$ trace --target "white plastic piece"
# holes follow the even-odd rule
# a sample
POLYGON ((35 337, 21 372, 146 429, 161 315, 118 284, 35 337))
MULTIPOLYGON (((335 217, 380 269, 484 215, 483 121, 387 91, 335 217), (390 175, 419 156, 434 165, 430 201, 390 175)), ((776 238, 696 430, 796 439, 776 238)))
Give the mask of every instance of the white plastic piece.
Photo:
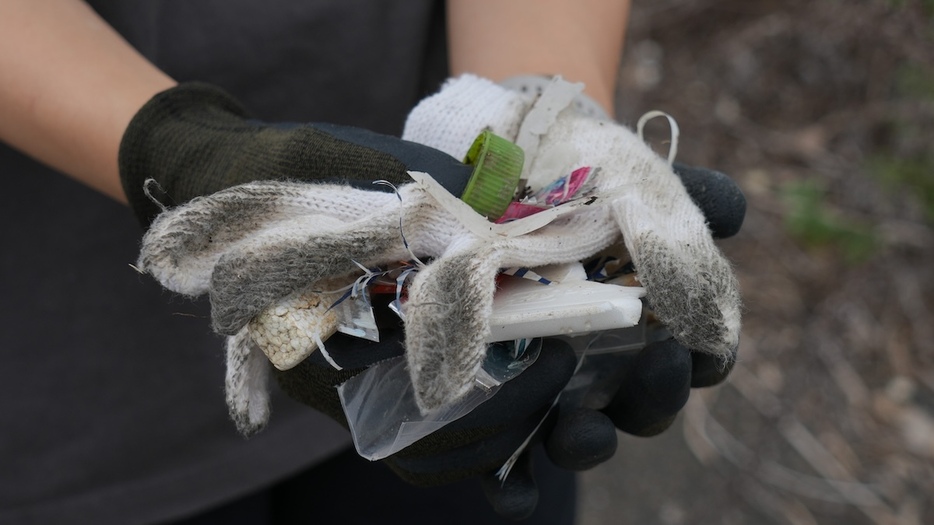
POLYGON ((379 332, 372 307, 369 302, 368 292, 365 288, 362 293, 356 297, 348 297, 333 309, 337 311, 338 319, 337 331, 352 336, 372 341, 379 342, 379 332))
POLYGON ((493 311, 489 319, 491 331, 488 342, 504 341, 525 338, 583 334, 634 326, 639 323, 643 306, 640 298, 646 294, 644 288, 619 286, 584 280, 583 267, 578 263, 536 269, 537 273, 553 281, 549 286, 528 280, 515 278, 506 280, 494 297, 493 311))
MULTIPOLYGON (((574 100, 582 93, 585 86, 581 83, 571 83, 563 80, 560 76, 556 76, 546 85, 521 124, 515 141, 516 145, 522 148, 527 158, 532 159, 538 156, 541 137, 547 133, 556 120, 559 113, 573 104, 574 100)), ((552 173, 530 173, 531 161, 523 167, 522 178, 534 193, 555 179, 552 173)), ((577 157, 576 151, 572 151, 569 155, 577 157)))
POLYGON ((343 368, 337 363, 333 359, 330 355, 325 346, 324 343, 318 335, 319 334, 313 334, 314 341, 316 342, 318 350, 324 358, 334 369, 339 370, 343 370, 343 368))

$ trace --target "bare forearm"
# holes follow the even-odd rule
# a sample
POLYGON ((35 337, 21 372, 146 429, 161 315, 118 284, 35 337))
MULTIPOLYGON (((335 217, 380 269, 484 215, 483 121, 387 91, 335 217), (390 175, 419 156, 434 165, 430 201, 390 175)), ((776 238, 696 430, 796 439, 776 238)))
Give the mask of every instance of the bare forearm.
POLYGON ((520 74, 560 74, 568 80, 586 83, 586 93, 600 104, 612 115, 617 74, 629 12, 629 0, 448 0, 448 17, 451 67, 454 74, 473 73, 498 81, 520 74))
POLYGON ((153 66, 80 0, 4 0, 0 5, 0 116, 0 140, 118 200, 125 200, 120 184, 117 165, 117 152, 122 134, 133 115, 154 94, 175 84, 173 80, 153 66))

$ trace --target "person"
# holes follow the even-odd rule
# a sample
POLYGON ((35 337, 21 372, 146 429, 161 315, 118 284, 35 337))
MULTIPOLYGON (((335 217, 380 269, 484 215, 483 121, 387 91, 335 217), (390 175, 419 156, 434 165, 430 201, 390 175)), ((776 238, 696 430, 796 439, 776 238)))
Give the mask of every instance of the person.
MULTIPOLYGON (((497 81, 524 74, 557 73, 586 85, 586 95, 612 116, 616 74, 628 12, 628 1, 402 1, 366 0, 325 2, 217 0, 146 3, 109 0, 9 0, 0 7, 0 141, 0 164, 9 184, 3 254, 4 332, 8 336, 3 348, 0 454, 5 465, 0 480, 0 523, 212 523, 319 522, 430 521, 496 522, 478 485, 468 480, 431 489, 411 489, 389 473, 353 456, 345 430, 333 420, 275 392, 273 419, 266 429, 247 440, 236 433, 224 409, 221 341, 209 331, 210 304, 169 297, 153 280, 139 277, 126 263, 136 260, 140 231, 125 203, 135 198, 126 187, 128 164, 121 165, 133 126, 162 94, 183 92, 193 80, 222 88, 264 122, 326 122, 398 136, 409 110, 450 76, 468 72, 497 81)), ((532 520, 553 523, 573 521, 573 477, 539 460, 540 504, 532 520)), ((204 186, 185 199, 224 188, 204 186)), ((158 157, 147 169, 160 169, 158 157)))

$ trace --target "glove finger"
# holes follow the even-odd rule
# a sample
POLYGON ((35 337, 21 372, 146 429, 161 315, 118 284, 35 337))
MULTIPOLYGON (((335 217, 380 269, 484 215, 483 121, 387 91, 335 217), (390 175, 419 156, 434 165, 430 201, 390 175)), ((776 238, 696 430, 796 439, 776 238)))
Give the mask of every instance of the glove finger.
MULTIPOLYGON (((738 285, 731 266, 714 242, 706 218, 688 194, 681 181, 661 159, 656 156, 644 159, 647 165, 641 168, 642 173, 651 173, 650 183, 631 180, 627 193, 613 197, 611 207, 626 247, 639 274, 639 278, 658 318, 668 327, 677 339, 690 348, 718 355, 727 355, 738 339, 741 314, 738 285)), ((609 190, 628 179, 618 175, 602 181, 609 190)), ((633 152, 644 150, 644 145, 633 145, 633 152)))
POLYGON ((487 474, 481 477, 481 483, 484 493, 495 512, 499 515, 512 520, 522 520, 529 517, 534 511, 538 503, 539 493, 533 474, 533 464, 530 452, 526 451, 521 455, 505 480, 501 480, 494 474, 487 474))
MULTIPOLYGON (((361 203, 374 200, 362 196, 374 193, 350 189, 343 186, 298 184, 278 182, 258 182, 234 187, 197 200, 160 214, 144 236, 137 265, 141 270, 149 272, 166 287, 174 291, 190 295, 199 295, 207 291, 214 266, 225 253, 266 232, 287 229, 301 230, 309 222, 316 228, 332 228, 353 218, 352 212, 360 213, 361 203), (349 197, 355 197, 357 202, 354 206, 347 202, 349 197)), ((390 204, 392 196, 378 197, 390 204)))
POLYGON ((237 428, 245 436, 250 436, 263 429, 269 419, 269 398, 268 381, 270 373, 270 363, 254 343, 248 328, 244 328, 238 334, 227 338, 226 361, 225 396, 229 413, 237 428))
POLYGON ((500 266, 500 253, 489 243, 471 242, 451 248, 417 274, 409 289, 409 299, 406 305, 406 352, 417 404, 422 411, 426 412, 459 399, 469 390, 486 353, 485 335, 488 331, 488 319, 492 309, 496 274, 500 266))
POLYGON ((691 198, 704 214, 714 238, 727 238, 737 234, 743 223, 746 210, 746 200, 743 193, 735 182, 725 174, 709 169, 675 163, 673 167, 674 171, 680 178, 691 198))
POLYGON ((545 448, 550 460, 561 468, 576 471, 587 470, 611 458, 616 452, 618 441, 615 427, 611 419, 601 412, 585 408, 577 408, 568 411, 562 410, 545 441, 545 448))
POLYGON ((692 363, 690 351, 674 339, 654 343, 646 347, 636 356, 617 393, 607 408, 603 410, 620 430, 639 436, 653 436, 667 429, 686 402, 690 392, 692 363))
MULTIPOLYGON (((738 341, 741 320, 739 286, 730 264, 716 247, 706 231, 703 236, 679 240, 676 233, 670 235, 658 228, 641 227, 627 235, 625 224, 641 207, 632 206, 619 214, 627 248, 638 271, 638 278, 646 290, 646 296, 659 320, 666 325, 673 335, 687 347, 726 358, 738 341)), ((657 224, 670 220, 656 215, 657 224)), ((647 215, 655 212, 646 210, 647 215)))
POLYGON ((365 264, 403 259, 407 257, 398 229, 398 217, 394 212, 374 215, 336 230, 323 230, 319 227, 270 230, 254 236, 222 256, 214 267, 209 290, 212 308, 213 329, 222 334, 234 333, 262 310, 287 295, 326 278, 358 271, 355 261, 365 264))
POLYGON ((726 359, 708 354, 697 352, 691 352, 692 365, 691 384, 691 388, 700 388, 713 386, 722 383, 730 373, 734 366, 736 361, 737 349, 734 349, 731 356, 726 359))

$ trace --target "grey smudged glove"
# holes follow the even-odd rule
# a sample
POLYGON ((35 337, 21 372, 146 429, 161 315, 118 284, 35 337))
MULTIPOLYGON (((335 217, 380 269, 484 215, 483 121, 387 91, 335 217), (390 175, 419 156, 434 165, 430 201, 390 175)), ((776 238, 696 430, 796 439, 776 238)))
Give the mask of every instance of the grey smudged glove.
POLYGON ((529 158, 527 173, 533 189, 581 165, 601 168, 594 195, 611 205, 591 211, 581 211, 591 219, 590 234, 612 231, 619 234, 609 242, 623 242, 631 256, 654 312, 676 337, 671 340, 655 343, 615 364, 619 390, 600 411, 584 408, 563 409, 546 448, 555 464, 577 470, 591 467, 608 458, 607 429, 614 427, 641 436, 655 435, 669 426, 686 401, 691 387, 713 386, 727 376, 737 353, 740 321, 740 297, 731 267, 713 243, 714 237, 728 237, 738 232, 746 209, 742 193, 723 175, 708 171, 668 165, 628 130, 612 122, 582 114, 545 95, 539 101, 475 77, 467 76, 449 81, 440 93, 422 102, 410 115, 404 136, 459 156, 464 150, 459 143, 480 129, 490 129, 523 145, 529 158))
MULTIPOLYGON (((448 81, 438 94, 423 100, 410 114, 403 137, 445 151, 456 157, 464 154, 468 138, 485 128, 516 142, 526 150, 526 172, 532 192, 579 166, 599 167, 593 192, 597 206, 579 211, 572 219, 588 221, 583 234, 600 240, 601 248, 620 242, 624 243, 656 315, 684 347, 718 357, 724 365, 732 359, 738 345, 741 315, 738 285, 730 265, 715 244, 707 220, 670 166, 628 129, 613 122, 585 116, 568 107, 576 91, 564 81, 555 80, 554 96, 534 97, 510 90, 482 78, 466 75, 448 81)), ((456 290, 433 290, 431 296, 437 302, 456 297, 456 290)), ((441 355, 447 350, 439 346, 430 350, 441 355)), ((588 256, 580 252, 578 260, 588 256)))
MULTIPOLYGON (((724 381, 729 374, 735 361, 735 354, 727 362, 715 355, 691 350, 673 338, 651 344, 637 352, 626 352, 602 361, 603 388, 618 388, 600 408, 599 413, 609 418, 601 418, 593 408, 562 406, 551 438, 546 444, 546 449, 553 463, 571 470, 583 470, 594 466, 608 457, 599 453, 613 448, 605 440, 608 425, 630 434, 646 437, 659 434, 671 425, 687 400, 691 388, 711 387, 724 381)), ((729 238, 739 232, 745 216, 746 202, 742 192, 730 178, 716 171, 675 163, 674 169, 692 200, 703 212, 713 237, 717 239, 729 238)))
MULTIPOLYGON (((397 184, 409 182, 408 170, 429 171, 456 195, 462 192, 474 169, 435 149, 362 129, 323 123, 268 123, 251 119, 241 104, 226 92, 209 84, 187 83, 159 93, 139 110, 125 131, 119 151, 120 177, 129 202, 142 225, 148 227, 161 211, 234 186, 264 180, 323 183, 322 193, 329 196, 316 200, 302 226, 311 228, 357 218, 376 207, 392 205, 396 197, 376 191, 344 192, 349 185, 379 191, 371 182, 382 179, 397 184)), ((244 246, 244 240, 268 239, 281 224, 310 209, 302 204, 303 197, 282 188, 302 186, 272 184, 268 187, 246 188, 218 197, 224 203, 211 207, 211 212, 196 209, 173 221, 161 221, 164 229, 146 234, 140 269, 153 270, 168 289, 194 296, 209 292, 214 266, 226 251, 255 250, 258 245, 244 246), (223 221, 233 233, 215 227, 223 221), (294 210, 287 207, 295 198, 299 203, 294 210)), ((280 287, 269 293, 225 304, 227 308, 215 311, 215 324, 220 332, 235 335, 228 340, 228 401, 239 428, 248 434, 262 426, 268 414, 266 385, 269 365, 250 335, 231 327, 231 317, 244 308, 246 320, 261 312, 253 324, 257 337, 279 366, 292 366, 316 347, 307 336, 317 334, 326 339, 334 330, 333 316, 324 315, 333 298, 305 292, 313 282, 303 280, 299 286, 280 287), (308 328, 289 340, 289 329, 297 325, 308 328), (264 308, 277 301, 283 302, 276 308, 264 308)), ((331 269, 337 274, 354 268, 347 257, 340 255, 331 269)), ((396 245, 399 238, 389 236, 371 242, 396 245)), ((302 188, 312 194, 318 190, 302 188)))

